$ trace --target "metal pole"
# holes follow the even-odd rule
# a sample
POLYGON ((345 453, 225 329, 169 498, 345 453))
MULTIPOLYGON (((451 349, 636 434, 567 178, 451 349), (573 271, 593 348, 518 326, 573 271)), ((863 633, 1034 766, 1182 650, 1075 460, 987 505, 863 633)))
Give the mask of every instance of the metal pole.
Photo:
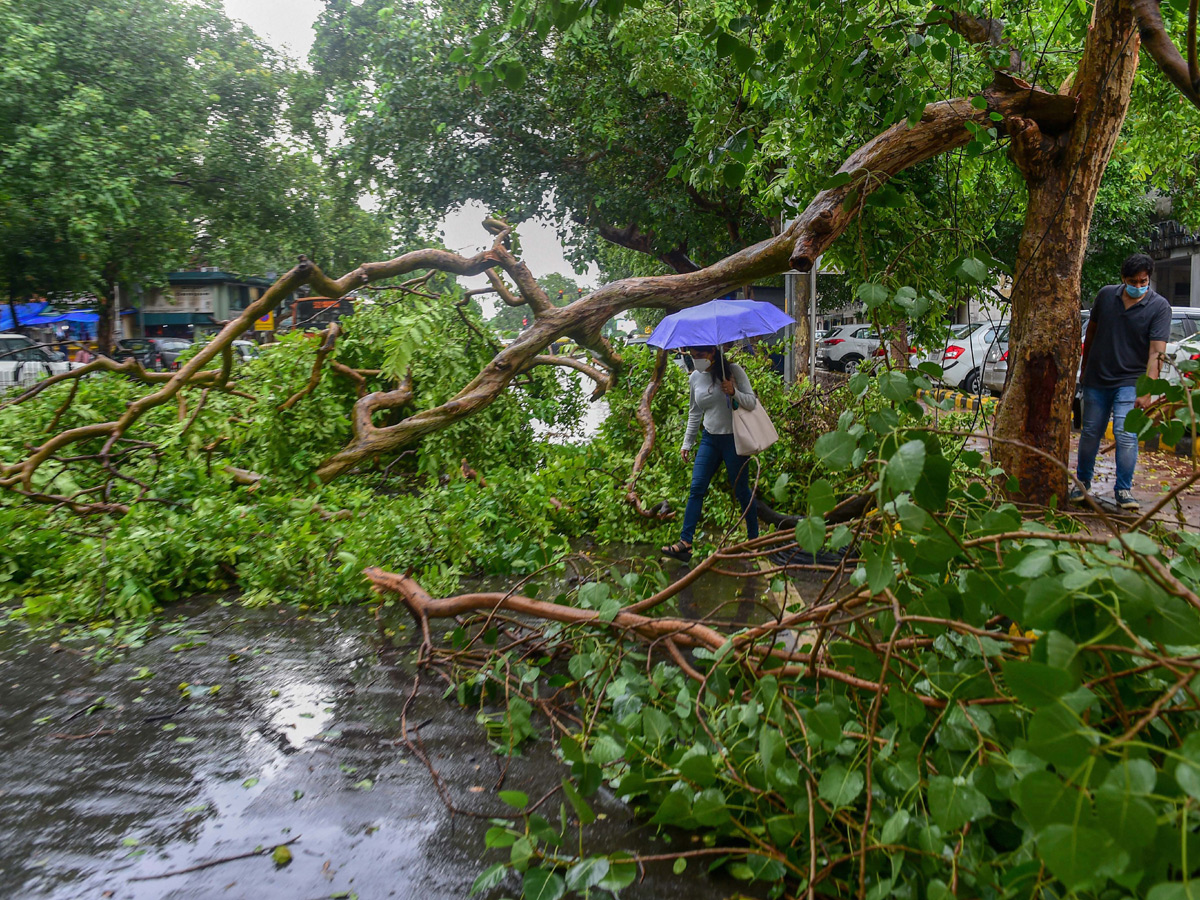
POLYGON ((810 340, 809 375, 810 381, 815 383, 816 357, 816 342, 815 338, 816 328, 817 300, 817 277, 823 256, 818 256, 810 272, 809 307, 809 328, 810 340))
MULTIPOLYGON (((796 337, 796 328, 794 324, 789 324, 785 330, 785 340, 788 345, 788 351, 785 355, 784 372, 785 382, 789 384, 795 383, 796 379, 795 351, 794 344, 796 337)), ((797 314, 797 292, 796 275, 793 271, 784 274, 785 286, 785 311, 794 318, 797 314)))

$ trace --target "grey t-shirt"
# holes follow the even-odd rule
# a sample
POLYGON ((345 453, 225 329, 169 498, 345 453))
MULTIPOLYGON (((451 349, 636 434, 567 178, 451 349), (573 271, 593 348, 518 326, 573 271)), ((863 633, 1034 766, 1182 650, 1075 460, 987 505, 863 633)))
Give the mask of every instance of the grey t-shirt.
POLYGON ((1097 294, 1091 312, 1091 322, 1095 323, 1086 369, 1082 376, 1082 385, 1094 388, 1111 388, 1135 385, 1147 368, 1151 342, 1169 340, 1172 312, 1168 301, 1153 289, 1127 309, 1121 296, 1125 288, 1124 284, 1104 286, 1097 294))

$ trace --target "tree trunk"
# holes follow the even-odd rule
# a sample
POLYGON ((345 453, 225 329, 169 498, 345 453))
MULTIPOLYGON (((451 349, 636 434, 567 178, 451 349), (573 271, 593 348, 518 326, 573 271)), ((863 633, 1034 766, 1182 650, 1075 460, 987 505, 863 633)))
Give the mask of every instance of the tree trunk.
POLYGON ((1014 119, 1009 125, 1012 156, 1026 182, 1029 194, 1026 217, 1015 266, 1008 359, 1009 379, 997 418, 994 457, 1016 483, 1013 498, 1043 505, 1056 495, 1065 500, 1071 431, 1071 412, 1081 348, 1080 279, 1096 194, 1126 114, 1138 58, 1139 41, 1129 0, 1100 0, 1071 92, 1079 102, 1073 124, 1061 135, 1042 129, 1029 120, 1014 119))

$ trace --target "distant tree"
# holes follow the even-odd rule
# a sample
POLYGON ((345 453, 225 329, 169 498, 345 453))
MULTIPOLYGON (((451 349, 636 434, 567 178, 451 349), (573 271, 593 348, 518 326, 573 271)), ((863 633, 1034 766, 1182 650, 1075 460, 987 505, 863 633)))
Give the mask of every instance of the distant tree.
POLYGON ((168 271, 200 262, 246 270, 284 269, 298 253, 322 246, 326 263, 342 267, 379 254, 391 240, 383 219, 360 208, 352 194, 334 189, 314 160, 311 146, 291 134, 285 113, 294 72, 248 30, 225 17, 218 3, 177 0, 26 0, 0 3, 0 194, 0 286, 11 297, 91 291, 100 299, 102 344, 111 342, 113 300, 118 283, 163 284, 168 271))

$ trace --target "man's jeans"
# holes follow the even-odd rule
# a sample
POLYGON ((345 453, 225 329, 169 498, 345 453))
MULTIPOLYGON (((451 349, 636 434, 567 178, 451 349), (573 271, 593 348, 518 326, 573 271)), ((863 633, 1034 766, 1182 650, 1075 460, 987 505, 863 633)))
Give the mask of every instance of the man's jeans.
POLYGON ((1094 470, 1095 458, 1108 423, 1111 417, 1116 444, 1116 491, 1130 490, 1138 456, 1138 437, 1124 430, 1125 417, 1133 407, 1137 396, 1135 385, 1112 388, 1092 388, 1084 386, 1082 396, 1082 425, 1078 451, 1078 479, 1090 487, 1094 470))
POLYGON ((691 543, 701 516, 704 499, 712 479, 723 461, 741 509, 746 513, 745 520, 749 539, 759 535, 757 513, 749 485, 749 458, 737 455, 733 434, 710 434, 704 430, 695 455, 690 492, 684 515, 681 538, 683 542, 691 543))

